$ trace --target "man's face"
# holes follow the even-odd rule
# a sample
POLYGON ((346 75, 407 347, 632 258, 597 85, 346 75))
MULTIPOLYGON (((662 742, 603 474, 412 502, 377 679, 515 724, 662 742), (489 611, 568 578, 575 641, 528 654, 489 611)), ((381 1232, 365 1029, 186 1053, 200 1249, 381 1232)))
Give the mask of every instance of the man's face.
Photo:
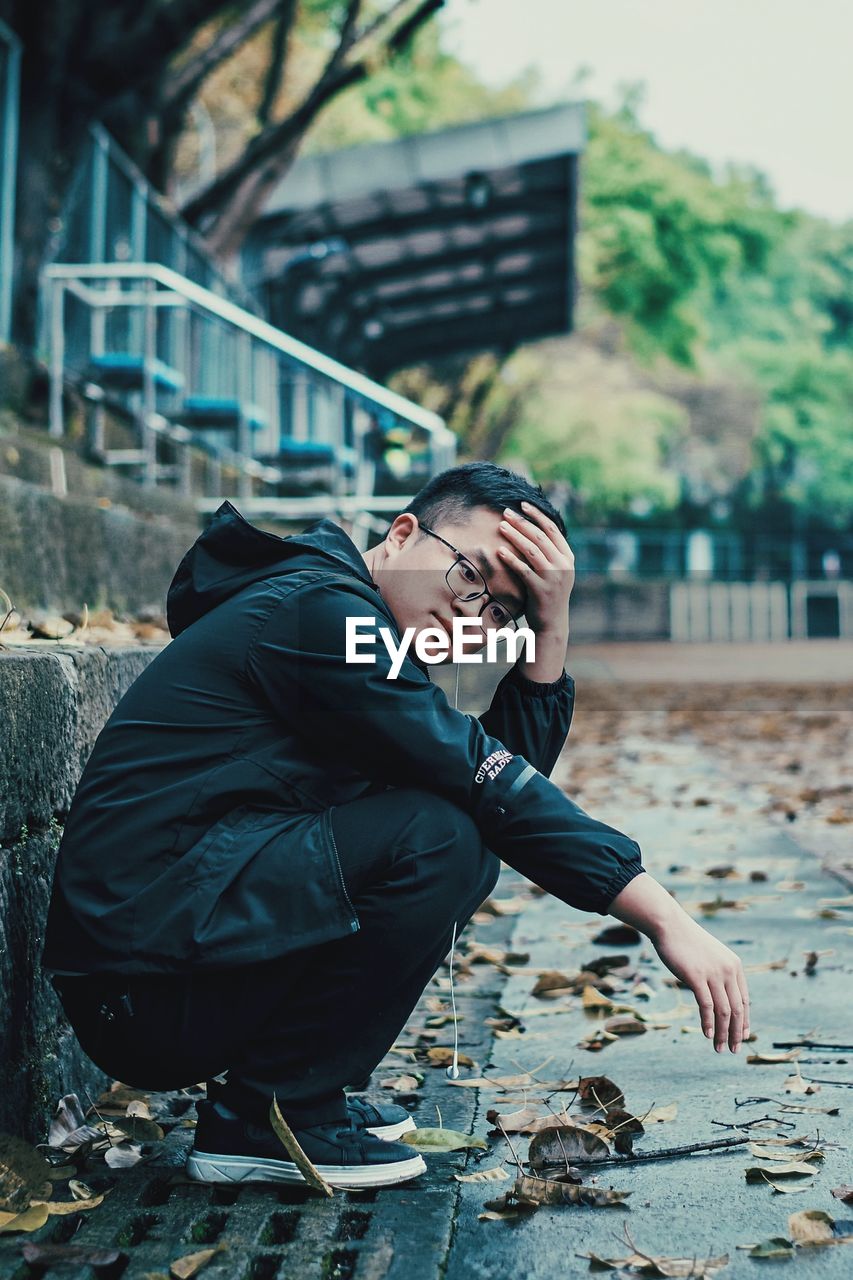
MULTIPOLYGON (((486 597, 468 601, 457 599, 446 580, 447 573, 456 560, 454 552, 437 538, 421 534, 416 517, 405 513, 395 519, 382 546, 384 554, 375 564, 374 578, 402 633, 406 627, 416 627, 416 633, 428 628, 440 628, 452 642, 452 624, 455 617, 477 618, 486 601, 486 597)), ((524 609, 524 590, 518 578, 501 561, 496 549, 510 545, 499 529, 501 514, 488 508, 476 507, 469 510, 465 523, 429 525, 430 529, 458 549, 480 572, 490 593, 518 620, 524 609)), ((466 636, 464 652, 473 654, 485 646, 487 634, 483 631, 466 636)))

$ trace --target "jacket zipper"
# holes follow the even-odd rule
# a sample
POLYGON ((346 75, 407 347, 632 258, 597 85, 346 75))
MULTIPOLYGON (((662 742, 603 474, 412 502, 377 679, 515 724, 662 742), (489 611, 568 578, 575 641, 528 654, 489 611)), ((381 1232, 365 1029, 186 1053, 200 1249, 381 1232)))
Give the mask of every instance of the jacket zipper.
POLYGON ((354 907, 349 896, 344 878, 331 822, 330 809, 325 809, 324 814, 337 869, 340 883, 343 894, 351 914, 350 925, 353 932, 359 928, 359 924, 354 907))

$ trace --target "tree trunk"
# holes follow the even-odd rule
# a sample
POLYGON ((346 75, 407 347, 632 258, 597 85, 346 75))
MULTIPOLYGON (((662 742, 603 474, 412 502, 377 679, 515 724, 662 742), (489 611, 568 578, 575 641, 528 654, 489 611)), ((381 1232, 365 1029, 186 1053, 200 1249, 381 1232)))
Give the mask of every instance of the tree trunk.
POLYGON ((12 327, 14 341, 28 357, 35 356, 38 339, 38 305, 40 274, 52 240, 60 229, 59 220, 68 190, 83 159, 88 141, 88 119, 78 110, 66 109, 66 104, 45 94, 31 81, 22 87, 13 286, 14 305, 12 327))

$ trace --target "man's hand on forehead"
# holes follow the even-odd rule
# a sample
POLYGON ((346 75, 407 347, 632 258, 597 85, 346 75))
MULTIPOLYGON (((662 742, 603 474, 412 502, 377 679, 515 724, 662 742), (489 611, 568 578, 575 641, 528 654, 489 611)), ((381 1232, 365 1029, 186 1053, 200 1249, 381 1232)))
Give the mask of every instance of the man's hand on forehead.
POLYGON ((526 515, 521 515, 509 508, 505 509, 498 531, 506 541, 497 550, 501 562, 522 585, 526 600, 525 615, 527 622, 536 633, 561 632, 568 630, 568 603, 574 583, 574 554, 553 520, 530 503, 521 502, 526 515))

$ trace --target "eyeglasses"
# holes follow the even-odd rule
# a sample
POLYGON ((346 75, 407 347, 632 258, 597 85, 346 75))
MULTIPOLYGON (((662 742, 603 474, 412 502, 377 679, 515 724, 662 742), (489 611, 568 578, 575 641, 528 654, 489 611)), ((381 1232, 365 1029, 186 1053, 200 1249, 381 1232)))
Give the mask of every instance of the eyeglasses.
POLYGON ((445 575, 447 584, 456 598, 468 602, 485 595, 486 599, 479 612, 483 627, 487 629, 508 628, 513 630, 517 629, 516 620, 509 610, 488 591, 487 585, 481 573, 467 557, 445 539, 420 523, 419 529, 438 540, 454 552, 456 559, 445 575))

